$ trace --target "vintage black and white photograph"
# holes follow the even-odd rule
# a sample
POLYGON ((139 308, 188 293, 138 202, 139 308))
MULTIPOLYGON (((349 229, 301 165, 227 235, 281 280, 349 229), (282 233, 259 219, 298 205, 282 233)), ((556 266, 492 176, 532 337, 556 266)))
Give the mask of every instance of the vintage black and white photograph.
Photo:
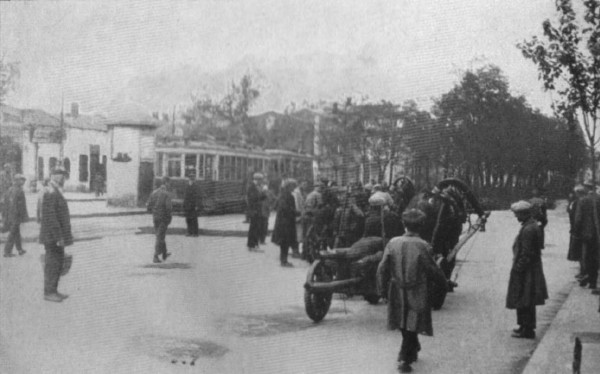
POLYGON ((243 374, 363 374, 372 373, 495 374, 600 373, 600 0, 303 0, 167 0, 57 1, 0 1, 0 374, 152 373, 243 374))

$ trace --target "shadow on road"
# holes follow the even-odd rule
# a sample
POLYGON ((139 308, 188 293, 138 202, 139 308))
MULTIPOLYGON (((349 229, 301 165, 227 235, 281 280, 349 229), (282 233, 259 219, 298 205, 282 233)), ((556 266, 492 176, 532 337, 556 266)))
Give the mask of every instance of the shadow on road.
MULTIPOLYGON (((227 230, 221 230, 199 229, 199 235, 204 236, 211 236, 234 237, 247 237, 247 231, 227 230)), ((167 235, 175 235, 184 236, 188 233, 186 228, 167 228, 167 235)), ((150 226, 145 226, 141 227, 138 227, 138 231, 134 234, 139 235, 143 235, 150 234, 154 235, 154 228, 150 226)))
POLYGON ((193 267, 188 263, 178 263, 176 262, 172 263, 168 263, 162 262, 164 263, 156 263, 148 264, 140 266, 141 268, 152 269, 183 269, 185 270, 190 269, 193 267))

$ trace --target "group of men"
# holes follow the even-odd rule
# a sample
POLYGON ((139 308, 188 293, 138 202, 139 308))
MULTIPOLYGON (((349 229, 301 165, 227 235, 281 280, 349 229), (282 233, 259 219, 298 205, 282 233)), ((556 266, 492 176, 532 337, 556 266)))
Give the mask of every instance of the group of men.
MULTIPOLYGON (((69 296, 58 292, 58 286, 61 275, 65 273, 65 247, 73 244, 68 204, 62 194, 62 189, 67 172, 60 167, 52 169, 49 184, 43 188, 38 202, 39 220, 40 225, 39 242, 44 245, 45 250, 44 279, 44 300, 54 302, 61 302, 69 296)), ((20 174, 15 174, 12 178, 12 186, 0 196, 2 204, 3 231, 8 232, 8 237, 4 249, 4 258, 14 257, 13 248, 22 256, 26 253, 22 245, 20 226, 29 220, 26 204, 26 199, 23 188, 26 178, 20 174)))

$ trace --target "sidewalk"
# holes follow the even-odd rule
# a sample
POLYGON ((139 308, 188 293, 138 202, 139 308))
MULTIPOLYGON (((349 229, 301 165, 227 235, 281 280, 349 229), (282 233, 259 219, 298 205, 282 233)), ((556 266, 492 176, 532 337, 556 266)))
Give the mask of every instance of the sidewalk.
POLYGON ((579 337, 582 343, 581 366, 581 373, 600 373, 600 313, 598 312, 599 304, 598 296, 592 295, 588 288, 583 288, 574 283, 572 290, 541 340, 525 368, 522 374, 561 373, 573 373, 572 369, 574 354, 575 337, 579 337))

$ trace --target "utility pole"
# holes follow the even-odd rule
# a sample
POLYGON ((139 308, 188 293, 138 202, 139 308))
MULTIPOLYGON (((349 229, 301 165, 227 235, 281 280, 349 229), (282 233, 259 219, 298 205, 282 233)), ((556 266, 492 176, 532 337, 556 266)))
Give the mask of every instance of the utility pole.
POLYGON ((59 157, 58 166, 62 166, 64 154, 64 93, 62 94, 61 107, 61 111, 60 132, 60 142, 59 153, 59 157))

